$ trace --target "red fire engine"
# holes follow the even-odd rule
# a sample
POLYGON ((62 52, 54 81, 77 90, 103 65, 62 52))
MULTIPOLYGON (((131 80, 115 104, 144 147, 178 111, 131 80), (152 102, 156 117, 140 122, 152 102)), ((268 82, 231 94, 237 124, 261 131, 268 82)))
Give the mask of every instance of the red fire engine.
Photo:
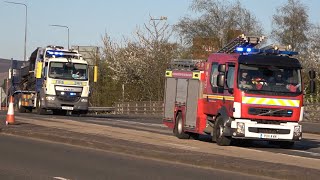
MULTIPOLYGON (((163 123, 167 126, 172 129, 175 136, 182 139, 190 138, 190 136, 202 134, 208 134, 212 136, 212 140, 217 142, 218 145, 229 145, 233 140, 242 139, 264 140, 277 143, 281 146, 286 147, 291 147, 295 141, 301 140, 302 136, 302 130, 301 125, 297 123, 302 120, 304 111, 303 102, 303 87, 301 75, 301 65, 299 61, 291 56, 298 54, 297 52, 289 51, 287 47, 269 46, 259 49, 253 48, 262 41, 264 37, 249 37, 240 35, 219 51, 210 55, 207 61, 193 60, 174 60, 166 72, 165 105, 163 123)), ((312 70, 310 78, 314 79, 316 74, 312 70)), ((312 79, 310 85, 314 88, 314 82, 312 79)))

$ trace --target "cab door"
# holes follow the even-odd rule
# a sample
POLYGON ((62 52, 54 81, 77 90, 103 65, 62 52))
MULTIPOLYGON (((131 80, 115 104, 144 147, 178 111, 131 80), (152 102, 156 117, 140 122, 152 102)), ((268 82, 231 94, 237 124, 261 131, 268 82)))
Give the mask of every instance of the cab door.
POLYGON ((222 95, 221 107, 218 109, 222 109, 226 110, 227 114, 230 118, 231 115, 232 117, 233 111, 234 93, 235 79, 236 68, 234 63, 227 63, 226 65, 225 78, 224 91, 222 95))

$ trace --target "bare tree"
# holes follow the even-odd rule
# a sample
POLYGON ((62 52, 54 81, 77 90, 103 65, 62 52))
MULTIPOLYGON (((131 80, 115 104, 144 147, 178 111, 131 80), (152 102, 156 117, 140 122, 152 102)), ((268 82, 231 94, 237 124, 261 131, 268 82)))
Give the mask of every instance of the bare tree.
MULTIPOLYGON (((148 24, 144 24, 143 28, 138 28, 134 34, 134 38, 130 39, 124 39, 122 43, 116 43, 112 41, 110 37, 106 35, 103 39, 104 44, 103 51, 103 57, 106 61, 108 72, 107 72, 115 83, 123 85, 125 88, 125 100, 163 100, 164 73, 169 63, 173 58, 176 53, 177 44, 170 42, 172 31, 169 25, 164 21, 150 20, 148 24)), ((120 98, 121 91, 114 95, 120 98)))
POLYGON ((307 46, 308 39, 307 34, 310 28, 309 17, 307 11, 308 10, 306 6, 298 0, 288 0, 287 3, 277 9, 277 13, 273 17, 272 27, 273 29, 271 33, 273 39, 279 42, 279 43, 292 46, 294 50, 301 51, 305 50, 307 46))
POLYGON ((219 49, 232 38, 236 35, 240 34, 239 32, 247 34, 256 35, 261 35, 262 31, 261 24, 252 13, 248 10, 242 7, 239 1, 235 3, 231 3, 227 1, 217 0, 194 0, 191 6, 192 11, 196 13, 200 14, 200 16, 196 18, 184 17, 175 25, 175 30, 182 36, 184 40, 187 45, 191 45, 193 38, 198 37, 210 37, 217 38, 219 49))

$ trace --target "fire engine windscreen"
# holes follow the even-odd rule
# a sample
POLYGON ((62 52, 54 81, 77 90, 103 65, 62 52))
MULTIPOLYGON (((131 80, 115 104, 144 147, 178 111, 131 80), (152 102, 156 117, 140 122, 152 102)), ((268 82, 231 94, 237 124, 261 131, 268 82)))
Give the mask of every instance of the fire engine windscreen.
POLYGON ((239 89, 243 90, 262 91, 274 92, 289 93, 301 93, 301 73, 299 68, 278 67, 274 66, 249 65, 240 64, 238 72, 238 85, 239 89))
POLYGON ((50 78, 61 79, 69 79, 84 80, 88 80, 87 71, 88 73, 88 67, 86 64, 82 64, 66 62, 51 62, 49 65, 49 70, 48 74, 50 78))

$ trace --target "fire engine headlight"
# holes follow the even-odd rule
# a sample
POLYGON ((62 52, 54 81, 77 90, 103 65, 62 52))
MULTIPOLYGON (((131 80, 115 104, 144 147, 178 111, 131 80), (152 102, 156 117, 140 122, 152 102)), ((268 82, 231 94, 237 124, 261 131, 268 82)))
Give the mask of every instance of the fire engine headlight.
POLYGON ((54 101, 55 99, 55 97, 53 96, 46 96, 46 100, 50 101, 54 101))
POLYGON ((300 135, 302 131, 301 127, 299 124, 298 126, 294 126, 294 136, 300 136, 300 135))
POLYGON ((237 122, 237 128, 236 132, 237 130, 237 134, 245 134, 245 123, 241 122, 237 122))
POLYGON ((80 102, 82 102, 87 103, 88 101, 88 99, 86 98, 81 98, 80 102))
POLYGON ((298 126, 294 126, 294 132, 301 132, 301 126, 300 125, 298 126))

